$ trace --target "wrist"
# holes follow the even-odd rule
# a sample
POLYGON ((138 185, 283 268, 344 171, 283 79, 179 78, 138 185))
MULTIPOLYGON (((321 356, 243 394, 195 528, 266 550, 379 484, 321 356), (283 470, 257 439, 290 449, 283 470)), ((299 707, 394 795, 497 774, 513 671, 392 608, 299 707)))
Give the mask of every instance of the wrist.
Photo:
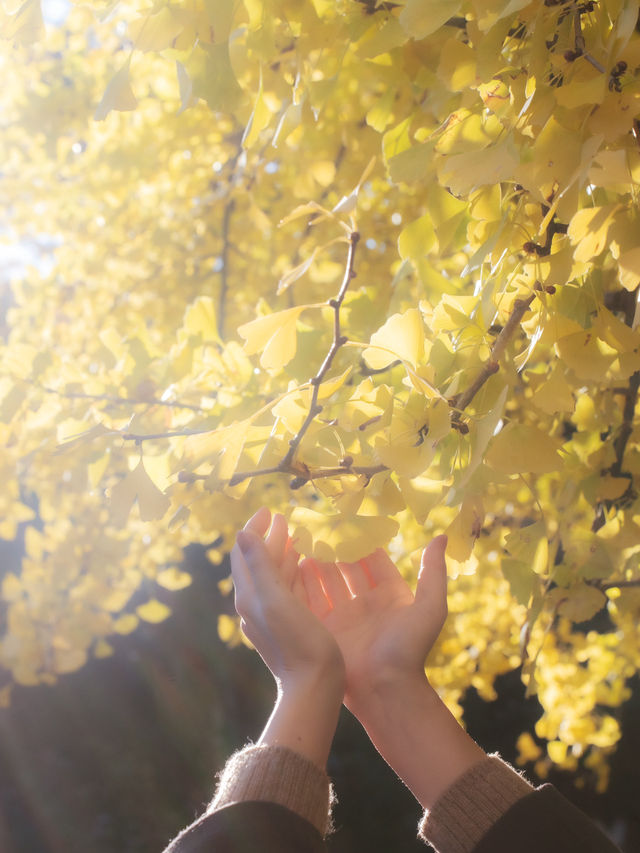
POLYGON ((343 703, 346 684, 346 680, 344 663, 341 656, 323 661, 314 661, 312 665, 303 668, 287 671, 276 677, 279 697, 286 697, 292 701, 306 701, 311 695, 317 701, 329 705, 336 703, 338 707, 343 703))
POLYGON ((344 666, 325 667, 314 666, 287 673, 277 678, 278 694, 273 712, 259 740, 259 745, 272 746, 284 746, 296 752, 324 769, 330 749, 344 696, 344 666))
POLYGON ((440 701, 436 692, 429 682, 423 669, 415 670, 400 670, 396 668, 392 670, 381 670, 369 679, 361 679, 355 685, 347 684, 345 703, 358 719, 364 724, 364 718, 377 713, 382 709, 407 701, 419 694, 426 701, 435 703, 440 701))

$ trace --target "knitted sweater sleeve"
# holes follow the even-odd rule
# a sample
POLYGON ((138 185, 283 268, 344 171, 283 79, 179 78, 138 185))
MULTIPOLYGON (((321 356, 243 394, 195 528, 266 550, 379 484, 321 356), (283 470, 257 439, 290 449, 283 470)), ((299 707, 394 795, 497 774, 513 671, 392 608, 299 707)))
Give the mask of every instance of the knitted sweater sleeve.
POLYGON ((441 795, 431 810, 425 813, 419 828, 420 837, 442 853, 470 853, 489 830, 514 804, 534 791, 533 787, 509 765, 496 755, 492 755, 475 764, 441 795))
POLYGON ((461 776, 438 800, 429 813, 425 814, 420 826, 420 836, 441 853, 512 853, 515 848, 520 853, 574 853, 621 853, 618 849, 592 821, 549 784, 534 788, 508 764, 495 755, 483 759, 461 776))
POLYGON ((330 816, 333 794, 328 776, 317 765, 290 749, 279 746, 248 746, 231 756, 220 775, 217 791, 206 813, 211 813, 235 803, 250 801, 269 802, 281 805, 308 821, 324 836, 330 830, 330 816))

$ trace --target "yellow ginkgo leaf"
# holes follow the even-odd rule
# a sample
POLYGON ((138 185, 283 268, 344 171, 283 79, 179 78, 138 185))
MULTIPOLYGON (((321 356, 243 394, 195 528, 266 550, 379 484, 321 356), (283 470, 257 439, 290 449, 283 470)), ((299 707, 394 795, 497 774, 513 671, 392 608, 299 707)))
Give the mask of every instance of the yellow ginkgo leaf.
POLYGON ((61 674, 73 672, 81 668, 87 662, 87 654, 85 650, 78 648, 70 647, 72 648, 58 648, 54 649, 54 668, 56 672, 61 674))
POLYGON ((0 21, 2 25, 2 37, 19 44, 29 45, 45 34, 45 30, 42 15, 40 0, 26 0, 14 14, 5 16, 0 11, 0 21))
POLYGON ((575 407, 575 399, 571 387, 565 378, 563 368, 555 366, 549 377, 538 387, 531 400, 536 407, 549 414, 554 414, 558 412, 572 412, 575 407))
POLYGON ((335 377, 326 380, 321 383, 318 390, 318 399, 321 400, 326 399, 342 387, 350 375, 352 370, 352 366, 349 366, 343 373, 335 377))
POLYGON ((152 599, 144 604, 137 607, 136 611, 140 618, 147 622, 158 623, 165 620, 172 613, 168 606, 156 599, 152 599))
POLYGON ((278 282, 277 293, 279 295, 283 293, 293 283, 304 275, 308 271, 312 264, 320 249, 316 247, 305 260, 292 269, 285 273, 278 282))
POLYGON ((407 225, 400 234, 398 240, 398 249, 400 256, 404 259, 419 259, 425 257, 432 248, 438 243, 435 234, 431 218, 429 214, 425 215, 407 225))
POLYGON ((581 209, 574 214, 568 228, 568 235, 571 241, 576 247, 574 251, 574 257, 576 261, 587 261, 601 253, 606 248, 608 241, 608 231, 614 220, 614 216, 620 205, 608 205, 603 207, 593 207, 581 209))
POLYGON ((480 150, 476 150, 448 156, 440 168, 438 177, 441 185, 449 188, 457 196, 461 196, 478 187, 495 184, 505 180, 513 179, 514 173, 519 161, 514 144, 508 137, 504 142, 500 142, 480 150))
POLYGON ((23 596, 23 587, 17 575, 11 572, 8 572, 3 579, 1 589, 2 599, 8 602, 12 602, 17 600, 23 596))
POLYGON ((263 93, 262 73, 260 73, 260 83, 253 110, 245 129, 242 139, 242 146, 247 149, 251 147, 257 140, 260 134, 268 125, 272 116, 272 112, 267 105, 263 93))
POLYGON ((170 505, 170 500, 153 482, 147 473, 141 459, 135 469, 131 471, 118 483, 111 490, 112 520, 121 527, 126 521, 134 503, 137 499, 141 520, 146 521, 152 521, 162 517, 170 505))
POLYGON ((484 460, 496 471, 505 474, 534 473, 541 474, 560 469, 563 460, 557 452, 562 443, 533 426, 511 422, 494 438, 484 460))
POLYGON ((598 500, 614 500, 622 496, 629 488, 631 480, 625 477, 616 477, 607 475, 601 477, 598 482, 597 497, 598 500))
POLYGON ((183 25, 173 13, 169 6, 164 6, 154 14, 146 14, 131 22, 128 28, 128 35, 134 43, 136 49, 144 52, 149 51, 160 51, 171 46, 174 41, 183 29, 183 25))
POLYGON ((529 732, 523 732, 518 738, 516 744, 518 751, 517 763, 520 765, 537 760, 541 754, 541 749, 535 742, 532 736, 529 732))
POLYGON ((185 442, 185 454, 194 469, 206 462, 211 463, 216 476, 219 480, 228 481, 234 473, 244 446, 250 425, 250 419, 234 423, 218 430, 187 438, 185 442))
POLYGON ((183 325, 184 330, 190 335, 199 335, 203 341, 214 341, 219 342, 217 314, 215 304, 212 298, 208 296, 200 296, 188 306, 184 314, 183 325))
POLYGON ((476 60, 475 51, 468 45, 456 39, 452 38, 447 40, 443 46, 437 73, 439 78, 451 92, 458 92, 464 90, 475 81, 476 67, 476 60))
POLYGON ((335 560, 353 562, 373 552, 376 548, 386 546, 390 540, 398 531, 398 522, 386 516, 327 515, 298 505, 292 512, 291 523, 294 528, 292 538, 299 553, 311 556, 320 561, 331 562, 335 560))
POLYGON ((190 585, 192 581, 191 575, 178 569, 177 567, 171 567, 160 572, 156 577, 156 582, 165 588, 174 591, 182 589, 190 585))
POLYGON ((620 284, 627 290, 634 291, 640 281, 640 246, 625 252, 621 254, 618 260, 620 284))
POLYGON ((547 752, 552 761, 557 764, 562 764, 567 755, 568 744, 559 740, 549 741, 547 745, 547 752))
POLYGON ((135 614, 129 613, 121 615, 113 624, 113 630, 117 633, 124 635, 129 634, 136 629, 139 623, 139 619, 135 614))
POLYGON ((96 110, 93 118, 98 121, 104 120, 111 110, 123 111, 129 111, 134 110, 138 107, 138 102, 134 95, 130 85, 129 75, 130 67, 130 57, 119 71, 118 71, 110 81, 106 88, 101 101, 96 110))
POLYGON ((373 333, 370 340, 370 347, 364 350, 363 358, 371 369, 378 369, 386 367, 397 359, 408 362, 415 370, 424 353, 424 328, 420 311, 416 308, 411 308, 401 314, 393 314, 380 329, 373 333))
POLYGON ((598 380, 602 379, 616 357, 616 353, 609 350, 606 344, 602 341, 591 331, 583 331, 561 337, 557 340, 555 345, 557 353, 564 363, 573 370, 580 379, 598 380))
POLYGON ((480 534, 485 514, 482 499, 478 496, 471 496, 464 500, 458 514, 445 531, 448 537, 447 552, 453 559, 462 562, 466 561, 471 555, 474 543, 480 534))
POLYGON ((99 639, 95 644, 93 652, 95 657, 100 659, 108 657, 112 655, 114 651, 113 646, 107 642, 103 639, 99 639))
POLYGON ((303 305, 277 312, 254 320, 238 327, 238 334, 245 339, 245 352, 250 355, 261 351, 260 363, 263 368, 267 369, 278 370, 285 366, 295 355, 297 346, 297 320, 307 306, 303 305))
POLYGON ((575 622, 581 622, 589 619, 593 616, 606 605, 607 599, 603 592, 593 586, 582 583, 573 588, 567 593, 567 597, 559 604, 558 609, 559 613, 575 622))
POLYGON ((399 17, 400 23, 409 36, 416 40, 420 40, 434 32, 456 15, 462 4, 460 0, 408 0, 399 17))

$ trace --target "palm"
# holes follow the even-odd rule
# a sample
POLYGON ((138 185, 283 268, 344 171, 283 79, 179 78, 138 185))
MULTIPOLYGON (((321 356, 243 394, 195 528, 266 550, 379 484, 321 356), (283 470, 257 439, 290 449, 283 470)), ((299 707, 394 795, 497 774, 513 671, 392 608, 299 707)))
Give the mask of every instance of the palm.
POLYGON ((421 594, 418 600, 384 551, 379 549, 363 561, 352 564, 320 564, 310 560, 303 561, 301 567, 310 608, 334 636, 340 648, 346 664, 348 694, 363 684, 369 684, 392 673, 418 671, 422 669, 426 655, 438 634, 446 613, 446 594, 443 549, 437 566, 426 566, 421 581, 421 594))
POLYGON ((413 603, 413 596, 405 583, 404 588, 398 585, 395 589, 388 585, 375 587, 359 596, 337 604, 325 616, 322 621, 335 637, 347 663, 347 673, 356 676, 365 671, 387 666, 393 663, 399 663, 406 653, 407 611, 413 603))

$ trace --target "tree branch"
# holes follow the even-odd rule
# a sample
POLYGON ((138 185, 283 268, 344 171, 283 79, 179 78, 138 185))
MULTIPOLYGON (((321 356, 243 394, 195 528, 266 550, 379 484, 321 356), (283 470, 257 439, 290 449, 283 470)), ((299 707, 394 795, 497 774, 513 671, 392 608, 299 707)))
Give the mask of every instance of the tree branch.
POLYGON ((617 582, 613 581, 605 583, 601 583, 597 585, 597 588, 604 592, 609 589, 616 588, 625 588, 640 587, 640 579, 635 579, 637 580, 620 581, 617 582))
POLYGON ((508 343, 519 326, 525 313, 526 313, 536 295, 535 293, 525 299, 516 299, 510 316, 494 343, 488 360, 484 365, 480 373, 467 390, 451 398, 448 402, 451 407, 458 410, 454 420, 458 421, 460 413, 468 406, 487 380, 499 370, 499 361, 503 354, 508 343))
POLYGON ((348 340, 341 334, 340 321, 340 310, 350 282, 355 277, 354 264, 355 250, 360 238, 359 232, 353 231, 349 236, 349 247, 344 277, 337 297, 329 301, 329 305, 334 309, 334 334, 331 346, 322 364, 317 373, 311 380, 313 389, 309 411, 297 434, 289 441, 290 447, 282 462, 282 470, 290 470, 297 449, 304 435, 317 414, 322 411, 322 407, 318 404, 319 388, 326 374, 330 368, 337 351, 348 340))
MULTIPOLYGON (((346 475, 365 476, 368 480, 376 474, 389 469, 384 464, 368 466, 355 466, 351 464, 342 466, 314 469, 310 469, 306 466, 296 466, 294 462, 287 469, 280 463, 279 465, 269 468, 252 471, 236 472, 228 483, 232 487, 247 479, 277 473, 287 473, 295 476, 291 483, 291 488, 296 489, 309 482, 319 479, 335 477, 341 477, 346 475)), ((201 477, 206 480, 206 475, 192 475, 201 477)))
POLYGON ((220 272, 220 277, 221 283, 218 308, 218 333, 220 338, 224 340, 224 330, 226 315, 226 302, 228 290, 228 278, 229 238, 231 218, 235 208, 235 198, 230 198, 225 206, 223 215, 221 232, 222 244, 222 251, 220 257, 222 265, 220 272))
POLYGON ((175 437, 183 436, 200 435, 212 432, 210 428, 204 429, 188 429, 151 434, 140 434, 124 432, 119 434, 124 441, 133 441, 140 444, 143 441, 165 439, 175 437))
POLYGON ((619 477, 623 473, 622 468, 626 447, 633 430, 633 423, 640 384, 640 371, 636 371, 629 379, 629 383, 624 396, 623 419, 620 429, 613 443, 616 459, 610 470, 612 475, 619 477))
POLYGON ((114 395, 104 395, 90 394, 82 392, 66 392, 33 383, 35 387, 47 394, 53 394, 66 399, 82 399, 108 402, 116 404, 129 405, 133 406, 138 405, 143 405, 150 406, 155 405, 173 408, 181 408, 190 410, 199 413, 207 413, 209 410, 193 405, 184 403, 165 401, 151 397, 147 399, 140 400, 114 395))

